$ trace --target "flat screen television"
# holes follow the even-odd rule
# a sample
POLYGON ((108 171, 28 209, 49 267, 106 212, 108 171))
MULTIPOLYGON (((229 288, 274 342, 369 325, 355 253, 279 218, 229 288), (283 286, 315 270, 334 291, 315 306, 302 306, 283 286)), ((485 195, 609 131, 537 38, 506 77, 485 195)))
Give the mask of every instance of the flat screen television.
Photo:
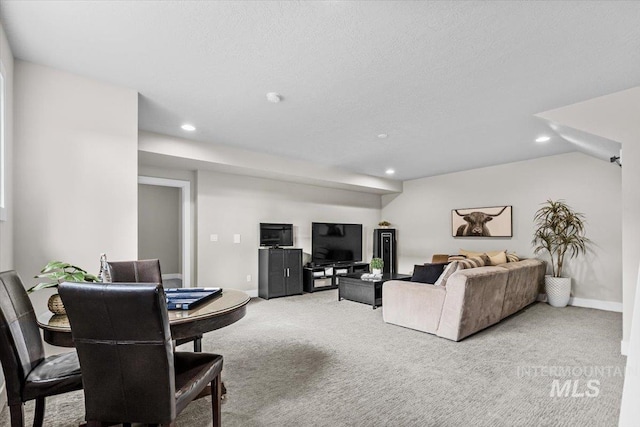
POLYGON ((315 223, 315 221, 312 225, 312 263, 320 265, 337 263, 362 261, 362 224, 315 223))
POLYGON ((283 246, 293 246, 293 224, 271 223, 260 223, 260 246, 276 247, 283 246))

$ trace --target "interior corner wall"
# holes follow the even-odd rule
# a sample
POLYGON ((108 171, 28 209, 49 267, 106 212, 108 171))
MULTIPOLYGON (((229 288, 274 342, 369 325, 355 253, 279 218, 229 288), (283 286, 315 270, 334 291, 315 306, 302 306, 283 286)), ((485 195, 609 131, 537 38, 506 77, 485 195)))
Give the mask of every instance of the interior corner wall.
MULTIPOLYGON (((4 153, 5 183, 5 204, 7 212, 6 221, 0 221, 0 271, 6 271, 14 268, 14 249, 13 242, 14 226, 13 203, 13 140, 13 111, 14 61, 11 49, 5 34, 1 22, 0 25, 0 59, 5 71, 4 77, 5 81, 5 118, 4 153)), ((2 373, 0 370, 0 411, 6 402, 5 381, 2 373)))
POLYGON ((0 221, 0 271, 6 271, 14 268, 14 257, 13 240, 14 226, 13 203, 13 113, 14 60, 11 49, 1 24, 0 25, 0 59, 5 71, 4 77, 5 81, 5 115, 4 119, 5 129, 4 141, 5 195, 5 203, 7 216, 6 221, 0 221))
POLYGON ((639 219, 640 205, 640 135, 636 135, 636 140, 623 141, 622 155, 623 159, 622 178, 623 211, 622 220, 624 233, 623 238, 623 283, 624 287, 623 310, 623 343, 628 344, 631 338, 631 328, 633 316, 635 297, 637 291, 638 275, 640 264, 640 223, 639 219))
POLYGON ((621 167, 580 153, 570 153, 560 155, 414 180, 405 182, 403 194, 383 196, 382 219, 389 221, 398 229, 398 252, 400 273, 410 272, 415 264, 429 262, 434 253, 457 254, 460 248, 477 251, 506 250, 527 257, 534 257, 531 242, 534 228, 533 219, 535 211, 548 199, 565 199, 570 206, 585 215, 587 222, 587 236, 595 243, 587 256, 566 262, 565 275, 573 278, 573 296, 580 298, 617 302, 622 302, 622 238, 621 167), (513 238, 452 238, 451 209, 497 206, 513 205, 513 238))
MULTIPOLYGON (((110 260, 137 259, 137 139, 138 131, 137 92, 58 70, 22 61, 16 61, 14 110, 15 124, 15 266, 27 286, 34 283, 33 277, 50 259, 70 262, 94 273, 98 273, 100 253, 106 253, 110 260)), ((34 302, 47 297, 46 290, 32 294, 34 302)))
POLYGON ((345 190, 324 188, 309 185, 207 171, 197 171, 197 232, 198 286, 219 286, 244 290, 257 295, 258 277, 259 222, 292 223, 294 227, 294 246, 307 253, 311 253, 311 222, 324 222, 358 223, 363 225, 363 258, 368 261, 371 257, 373 230, 379 221, 381 197, 374 194, 345 190), (234 234, 241 234, 240 243, 233 243, 234 234), (218 241, 210 241, 211 234, 218 234, 218 241))

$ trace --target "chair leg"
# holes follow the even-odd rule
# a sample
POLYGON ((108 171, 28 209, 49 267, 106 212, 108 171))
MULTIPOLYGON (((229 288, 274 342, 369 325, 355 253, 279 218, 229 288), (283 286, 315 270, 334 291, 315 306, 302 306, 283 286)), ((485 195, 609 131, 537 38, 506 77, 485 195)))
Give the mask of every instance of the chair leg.
POLYGON ((11 427, 24 427, 24 419, 23 404, 21 403, 19 404, 9 405, 11 422, 11 427))
POLYGON ((41 397, 34 400, 36 401, 35 408, 33 426, 36 427, 42 427, 44 419, 45 405, 45 397, 41 397))
POLYGON ((211 393, 212 403, 212 427, 221 427, 221 407, 222 387, 221 374, 217 374, 219 375, 213 380, 211 384, 211 388, 212 394, 211 393))

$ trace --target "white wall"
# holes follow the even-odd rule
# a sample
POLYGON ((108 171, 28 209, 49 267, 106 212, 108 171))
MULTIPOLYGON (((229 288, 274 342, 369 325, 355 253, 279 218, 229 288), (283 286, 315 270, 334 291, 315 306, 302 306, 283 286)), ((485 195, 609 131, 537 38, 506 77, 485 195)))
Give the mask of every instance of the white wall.
POLYGON ((181 272, 181 197, 180 188, 151 185, 139 184, 138 191, 138 253, 139 259, 159 259, 163 274, 175 274, 181 272))
POLYGON ((409 181, 405 181, 403 194, 383 196, 382 219, 388 220, 398 228, 399 272, 410 272, 415 264, 429 262, 433 253, 457 253, 460 248, 481 251, 506 249, 527 257, 533 257, 532 240, 534 213, 545 200, 563 198, 572 207, 586 216, 588 237, 594 241, 593 250, 587 257, 566 263, 565 275, 573 277, 573 293, 575 297, 617 302, 622 301, 621 204, 621 168, 578 152, 409 181), (455 238, 451 236, 451 209, 490 206, 513 205, 513 238, 455 238))
POLYGON ((198 286, 219 286, 257 292, 258 275, 259 222, 294 223, 294 245, 309 253, 311 249, 311 223, 315 221, 354 223, 363 224, 363 258, 370 261, 372 250, 372 233, 379 220, 381 196, 347 190, 323 188, 310 185, 289 183, 281 181, 205 171, 197 171, 198 198, 197 205, 198 286), (233 234, 241 234, 241 243, 233 244, 233 234), (218 242, 210 242, 210 234, 218 234, 218 242), (246 275, 251 275, 251 281, 247 282, 246 275))
MULTIPOLYGON (((5 150, 4 154, 5 158, 4 166, 5 168, 5 191, 6 221, 0 221, 0 271, 6 271, 14 268, 14 255, 13 240, 14 226, 13 203, 13 85, 13 81, 14 61, 12 52, 2 26, 0 22, 0 59, 5 71, 5 140, 4 138, 5 150)), ((0 407, 1 409, 6 401, 4 378, 1 371, 0 373, 0 407)))
MULTIPOLYGON (((110 260, 137 259, 137 95, 135 91, 114 86, 54 69, 21 61, 15 63, 15 265, 26 284, 34 283, 34 276, 48 260, 62 260, 76 264, 94 273, 98 271, 100 252, 106 252, 110 260)), ((35 302, 46 297, 46 291, 33 293, 35 302)))
POLYGON ((7 221, 0 221, 0 272, 14 268, 13 234, 14 230, 13 201, 13 102, 13 81, 14 61, 10 47, 1 24, 0 25, 0 59, 5 71, 5 137, 4 141, 5 149, 4 155, 5 179, 5 201, 7 221))

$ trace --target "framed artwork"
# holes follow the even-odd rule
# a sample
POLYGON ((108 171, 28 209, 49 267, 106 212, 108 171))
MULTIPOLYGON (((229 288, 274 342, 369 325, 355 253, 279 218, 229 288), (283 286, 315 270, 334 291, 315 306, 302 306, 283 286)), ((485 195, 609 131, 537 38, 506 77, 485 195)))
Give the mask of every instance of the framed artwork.
POLYGON ((452 235, 455 237, 512 237, 512 206, 498 206, 496 207, 468 208, 452 210, 452 235))

